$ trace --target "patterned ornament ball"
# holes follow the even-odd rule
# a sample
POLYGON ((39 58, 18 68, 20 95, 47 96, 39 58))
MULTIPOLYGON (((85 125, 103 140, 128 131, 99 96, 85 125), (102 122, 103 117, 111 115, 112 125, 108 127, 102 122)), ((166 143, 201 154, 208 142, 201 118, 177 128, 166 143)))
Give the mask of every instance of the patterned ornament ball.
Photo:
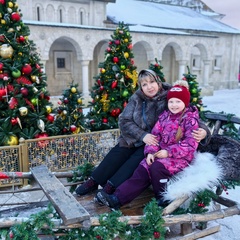
POLYGON ((9 58, 13 58, 12 57, 14 51, 13 48, 9 45, 7 44, 3 44, 0 48, 0 56, 5 59, 9 58))
POLYGON ((20 115, 22 116, 26 116, 28 113, 28 109, 26 107, 23 107, 19 108, 20 115))

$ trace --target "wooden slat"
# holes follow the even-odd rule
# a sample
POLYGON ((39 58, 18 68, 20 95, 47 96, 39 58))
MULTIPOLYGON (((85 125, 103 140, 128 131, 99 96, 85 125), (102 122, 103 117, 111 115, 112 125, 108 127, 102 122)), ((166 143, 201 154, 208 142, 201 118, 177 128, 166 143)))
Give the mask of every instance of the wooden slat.
POLYGON ((85 220, 90 220, 90 215, 75 198, 64 186, 48 169, 45 165, 41 165, 31 169, 33 176, 40 186, 59 214, 66 225, 81 222, 85 220))

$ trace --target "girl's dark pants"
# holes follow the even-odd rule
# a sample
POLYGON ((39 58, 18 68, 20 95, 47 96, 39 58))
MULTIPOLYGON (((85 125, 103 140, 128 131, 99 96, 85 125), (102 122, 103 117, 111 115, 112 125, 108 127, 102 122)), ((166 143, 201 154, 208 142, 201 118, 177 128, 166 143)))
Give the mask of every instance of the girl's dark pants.
POLYGON ((143 166, 140 164, 137 168, 133 174, 131 178, 130 178, 122 184, 115 190, 114 194, 118 199, 121 205, 124 205, 130 202, 138 196, 151 184, 152 184, 153 189, 156 199, 159 200, 162 198, 162 193, 165 191, 166 183, 162 183, 160 180, 166 179, 168 180, 171 176, 170 172, 165 168, 163 164, 157 161, 154 161, 148 170, 143 166))
POLYGON ((118 143, 117 145, 110 150, 110 151, 93 172, 92 176, 95 181, 102 186, 103 186, 107 183, 108 179, 113 185, 116 188, 126 180, 131 177, 133 173, 138 166, 140 162, 144 159, 144 145, 137 147, 132 148, 120 147, 118 143))

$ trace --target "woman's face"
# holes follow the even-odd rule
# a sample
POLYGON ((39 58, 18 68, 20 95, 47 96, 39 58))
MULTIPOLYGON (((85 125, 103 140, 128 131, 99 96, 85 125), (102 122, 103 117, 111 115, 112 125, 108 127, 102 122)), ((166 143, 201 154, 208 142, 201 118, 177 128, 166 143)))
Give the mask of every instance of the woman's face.
POLYGON ((150 77, 151 76, 146 76, 143 80, 142 78, 141 84, 141 88, 144 94, 148 97, 153 97, 158 93, 159 89, 159 85, 154 78, 150 77))

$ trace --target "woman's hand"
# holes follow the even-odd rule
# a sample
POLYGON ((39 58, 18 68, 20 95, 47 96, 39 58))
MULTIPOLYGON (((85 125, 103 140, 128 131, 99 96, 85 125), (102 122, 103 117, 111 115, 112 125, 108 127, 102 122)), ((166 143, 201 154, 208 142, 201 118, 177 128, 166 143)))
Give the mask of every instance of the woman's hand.
POLYGON ((152 154, 148 154, 146 160, 147 164, 150 166, 154 161, 154 155, 152 154))
POLYGON ((148 145, 152 145, 157 146, 158 144, 158 140, 155 138, 158 138, 154 135, 148 133, 148 135, 147 133, 143 139, 143 142, 148 145))
POLYGON ((197 142, 199 142, 205 138, 207 134, 207 132, 202 128, 197 129, 199 130, 193 130, 192 134, 194 138, 197 142))

